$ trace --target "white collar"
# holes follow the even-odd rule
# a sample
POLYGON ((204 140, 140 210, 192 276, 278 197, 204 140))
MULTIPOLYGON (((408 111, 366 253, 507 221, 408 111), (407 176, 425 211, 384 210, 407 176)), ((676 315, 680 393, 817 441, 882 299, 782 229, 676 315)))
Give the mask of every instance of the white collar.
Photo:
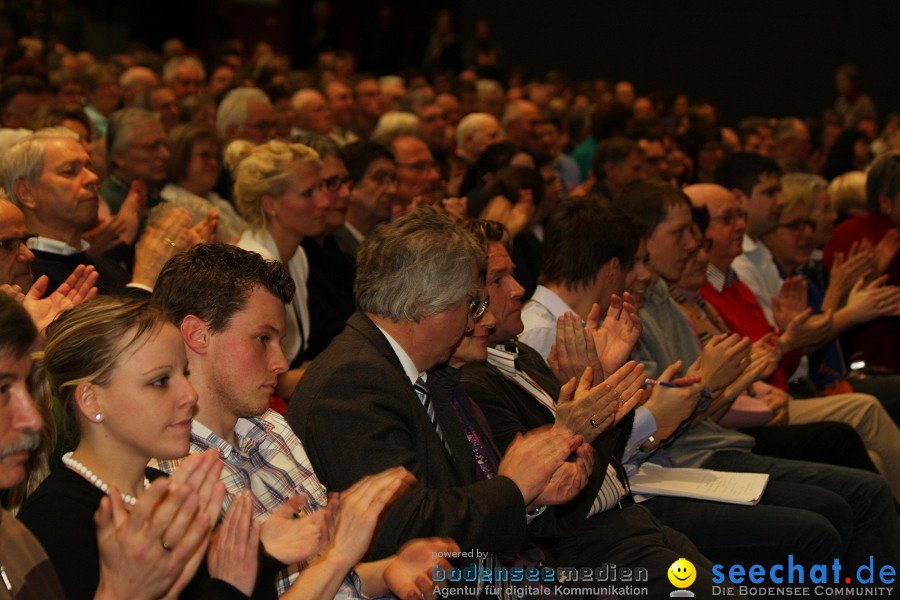
POLYGON ((344 225, 352 236, 360 243, 364 241, 365 237, 362 233, 350 224, 349 222, 345 221, 344 225))
POLYGON ((42 236, 36 236, 28 241, 27 246, 32 250, 37 250, 54 254, 67 256, 86 251, 91 245, 84 240, 80 240, 81 244, 81 248, 77 249, 64 242, 42 236))
POLYGON ((409 379, 412 386, 415 384, 418 378, 422 378, 424 382, 427 381, 427 374, 424 372, 419 372, 415 366, 414 362, 405 350, 390 334, 377 324, 375 324, 388 341, 397 356, 406 375, 409 379))
POLYGON ((487 362, 508 376, 515 377, 517 373, 516 362, 518 358, 518 351, 515 338, 513 340, 495 345, 489 345, 487 348, 487 362))
POLYGON ((734 271, 729 267, 725 273, 721 271, 710 262, 707 267, 707 278, 708 282, 718 293, 722 293, 725 287, 730 286, 737 277, 734 271))
POLYGON ((542 305, 553 317, 558 318, 568 312, 575 312, 559 295, 542 285, 538 285, 532 297, 528 302, 533 302, 542 305))

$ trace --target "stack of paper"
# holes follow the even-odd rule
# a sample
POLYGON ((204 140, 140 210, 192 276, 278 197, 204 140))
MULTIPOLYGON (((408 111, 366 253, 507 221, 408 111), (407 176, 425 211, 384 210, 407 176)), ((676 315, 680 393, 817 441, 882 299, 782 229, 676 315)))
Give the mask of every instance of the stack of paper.
POLYGON ((629 478, 632 491, 636 493, 693 498, 745 505, 754 505, 758 503, 765 490, 769 478, 769 474, 725 472, 703 469, 661 467, 651 463, 645 463, 639 468, 637 473, 629 478))

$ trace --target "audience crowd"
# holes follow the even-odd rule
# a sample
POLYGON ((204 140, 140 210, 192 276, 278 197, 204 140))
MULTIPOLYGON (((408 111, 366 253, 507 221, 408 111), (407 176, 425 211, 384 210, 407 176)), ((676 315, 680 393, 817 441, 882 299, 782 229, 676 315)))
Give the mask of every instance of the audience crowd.
POLYGON ((853 65, 835 69, 836 100, 818 116, 748 116, 732 127, 720 122, 718 107, 678 91, 638 90, 628 81, 573 82, 555 71, 531 80, 510 69, 485 20, 464 43, 441 11, 419 69, 378 76, 357 70, 358 56, 323 48, 308 67, 260 42, 252 51, 231 40, 205 61, 179 41, 106 59, 24 37, 4 57, 0 87, 0 392, 0 598, 433 598, 448 584, 469 597, 664 597, 673 589, 667 571, 681 557, 695 568, 694 596, 713 598, 714 564, 846 565, 900 565, 900 114, 880 118, 853 65), (764 494, 752 505, 632 492, 630 479, 651 472, 665 481, 680 467, 769 475, 764 494), (596 568, 606 564, 645 570, 638 584, 608 594, 556 576, 556 568, 596 568), (537 582, 496 576, 530 566, 553 570, 537 582), (450 568, 474 575, 447 580, 450 568))

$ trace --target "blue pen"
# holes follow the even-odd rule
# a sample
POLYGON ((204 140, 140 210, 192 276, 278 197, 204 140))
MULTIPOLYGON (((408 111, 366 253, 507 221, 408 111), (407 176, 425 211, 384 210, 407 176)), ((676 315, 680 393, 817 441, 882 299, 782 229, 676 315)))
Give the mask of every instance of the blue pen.
POLYGON ((658 381, 658 380, 647 378, 644 383, 642 387, 645 387, 653 385, 658 385, 664 387, 673 388, 677 388, 686 387, 686 386, 669 382, 658 381))

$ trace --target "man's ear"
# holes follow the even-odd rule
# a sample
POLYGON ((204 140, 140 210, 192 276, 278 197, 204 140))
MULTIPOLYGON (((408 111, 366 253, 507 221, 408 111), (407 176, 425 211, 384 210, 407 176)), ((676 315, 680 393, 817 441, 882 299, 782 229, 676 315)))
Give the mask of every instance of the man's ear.
POLYGON ((883 214, 887 214, 891 213, 893 205, 893 199, 889 195, 885 194, 879 194, 879 211, 883 214))
POLYGON ((14 188, 15 194, 22 206, 33 210, 36 206, 36 203, 33 192, 33 186, 32 182, 25 179, 17 179, 14 183, 14 188))
POLYGON ((620 270, 620 263, 618 257, 613 257, 602 265, 598 272, 598 276, 605 286, 608 286, 618 274, 620 270))
POLYGON ((183 320, 180 326, 180 331, 187 348, 196 354, 205 354, 208 348, 210 337, 210 332, 207 323, 202 319, 194 315, 188 315, 183 320))

